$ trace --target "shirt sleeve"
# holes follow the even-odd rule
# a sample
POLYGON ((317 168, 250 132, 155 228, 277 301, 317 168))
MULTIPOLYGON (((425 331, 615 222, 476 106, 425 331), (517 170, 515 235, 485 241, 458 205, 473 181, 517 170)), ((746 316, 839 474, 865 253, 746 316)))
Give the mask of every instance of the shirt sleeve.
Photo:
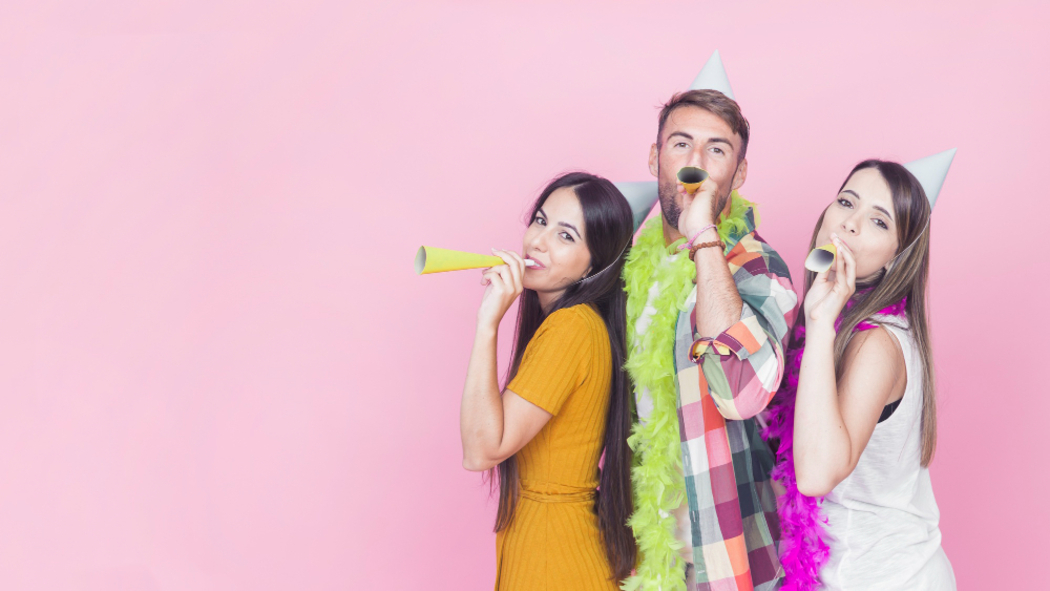
POLYGON ((592 351, 592 330, 582 312, 571 308, 556 311, 546 318, 527 346, 517 373, 506 388, 553 415, 557 415, 570 395, 584 384, 589 368, 592 351))
POLYGON ((798 298, 793 288, 786 266, 774 251, 743 253, 746 262, 729 260, 735 282, 743 304, 739 321, 714 338, 701 337, 696 331, 695 315, 693 323, 694 342, 689 351, 690 360, 699 365, 708 389, 717 408, 726 419, 739 420, 754 417, 767 406, 779 385, 784 373, 784 351, 789 331, 797 313, 798 298))

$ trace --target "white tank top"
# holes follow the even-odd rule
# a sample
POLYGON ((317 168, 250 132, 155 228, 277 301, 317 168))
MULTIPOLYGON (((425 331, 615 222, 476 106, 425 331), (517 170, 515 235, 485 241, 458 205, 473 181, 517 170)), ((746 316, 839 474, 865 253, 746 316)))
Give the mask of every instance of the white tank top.
POLYGON ((877 425, 853 472, 827 495, 822 507, 826 517, 830 559, 821 572, 821 578, 827 589, 858 590, 863 589, 894 590, 899 589, 956 590, 952 567, 941 547, 941 534, 938 527, 939 515, 928 470, 921 466, 921 417, 923 405, 923 364, 906 321, 898 317, 877 317, 901 345, 907 372, 906 390, 898 407, 889 418, 877 425))

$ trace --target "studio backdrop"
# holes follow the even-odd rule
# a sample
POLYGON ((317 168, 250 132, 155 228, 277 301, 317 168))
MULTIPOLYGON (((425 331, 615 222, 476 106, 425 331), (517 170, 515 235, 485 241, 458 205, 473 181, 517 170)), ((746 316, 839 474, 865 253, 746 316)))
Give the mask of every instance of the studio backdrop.
MULTIPOLYGON (((951 148, 959 148, 933 216, 930 302, 939 405, 939 447, 931 468, 945 547, 962 589, 1039 588, 1049 577, 1039 549, 1050 523, 1044 418, 1048 416, 1045 232, 1048 119, 1048 8, 1037 2, 670 2, 317 1, 258 3, 224 0, 149 3, 15 0, 4 7, 0 33, 0 588, 11 590, 185 590, 488 589, 495 576, 494 501, 481 477, 461 468, 459 402, 481 294, 480 271, 417 276, 412 263, 420 244, 481 253, 520 246, 527 206, 549 179, 566 170, 586 170, 619 181, 648 181, 647 154, 656 134, 658 106, 687 86, 714 50, 719 50, 752 133, 743 195, 759 205, 761 234, 786 259, 798 287, 812 226, 854 164, 869 157, 908 161, 951 148)), ((501 370, 509 351, 512 312, 500 331, 501 370)))

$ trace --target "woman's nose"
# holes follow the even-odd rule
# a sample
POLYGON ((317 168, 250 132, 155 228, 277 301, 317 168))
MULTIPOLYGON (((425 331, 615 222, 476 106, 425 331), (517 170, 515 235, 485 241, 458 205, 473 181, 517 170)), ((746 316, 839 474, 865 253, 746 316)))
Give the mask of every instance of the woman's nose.
POLYGON ((547 243, 549 231, 545 230, 535 234, 526 240, 526 247, 539 251, 544 252, 547 250, 547 243))
POLYGON ((844 219, 842 225, 842 229, 850 234, 857 234, 859 228, 859 224, 857 219, 855 215, 851 215, 844 219))

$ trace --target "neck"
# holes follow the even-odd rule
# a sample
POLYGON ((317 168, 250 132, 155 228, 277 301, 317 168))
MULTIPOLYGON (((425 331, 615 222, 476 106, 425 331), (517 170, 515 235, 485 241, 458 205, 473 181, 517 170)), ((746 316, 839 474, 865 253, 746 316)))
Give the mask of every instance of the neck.
POLYGON ((732 208, 732 189, 729 195, 726 196, 725 201, 723 207, 720 212, 716 218, 716 223, 722 222, 722 220, 730 215, 732 208))
POLYGON ((674 242, 682 238, 682 234, 677 229, 670 225, 664 216, 661 216, 665 246, 669 246, 674 242))
POLYGON ((551 292, 545 292, 537 291, 537 295, 540 306, 544 316, 548 314, 553 305, 564 292, 565 291, 551 292))

